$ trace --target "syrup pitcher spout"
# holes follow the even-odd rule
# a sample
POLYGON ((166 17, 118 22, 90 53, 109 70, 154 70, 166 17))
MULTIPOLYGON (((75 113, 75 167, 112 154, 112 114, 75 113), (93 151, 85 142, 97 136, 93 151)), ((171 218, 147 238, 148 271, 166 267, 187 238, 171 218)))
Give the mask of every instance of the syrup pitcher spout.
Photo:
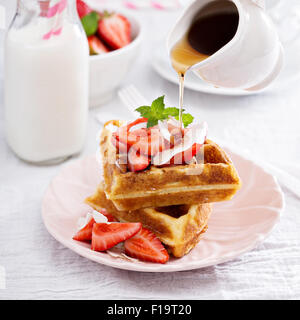
POLYGON ((175 24, 168 37, 167 42, 168 51, 172 60, 172 51, 175 45, 184 38, 188 41, 193 50, 205 54, 206 58, 189 65, 189 69, 205 81, 218 87, 233 88, 257 91, 266 87, 276 78, 282 68, 283 60, 283 51, 274 25, 265 11, 265 0, 196 0, 188 6, 175 24))

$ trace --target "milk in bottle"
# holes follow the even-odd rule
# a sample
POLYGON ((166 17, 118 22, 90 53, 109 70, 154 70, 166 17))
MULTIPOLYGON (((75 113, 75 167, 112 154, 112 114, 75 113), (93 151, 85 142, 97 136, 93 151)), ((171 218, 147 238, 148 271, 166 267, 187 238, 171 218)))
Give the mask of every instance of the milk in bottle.
POLYGON ((86 38, 77 15, 75 0, 56 0, 49 1, 27 0, 18 0, 18 6, 17 13, 6 37, 5 48, 5 120, 7 141, 12 150, 23 160, 36 163, 50 163, 60 161, 81 151, 84 143, 86 130, 88 109, 88 60, 89 52, 86 38))

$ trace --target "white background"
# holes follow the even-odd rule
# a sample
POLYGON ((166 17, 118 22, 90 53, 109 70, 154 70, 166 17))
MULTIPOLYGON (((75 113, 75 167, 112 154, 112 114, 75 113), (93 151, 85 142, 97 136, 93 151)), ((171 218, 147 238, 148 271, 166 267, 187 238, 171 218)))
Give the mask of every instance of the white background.
MULTIPOLYGON (((3 104, 0 108, 0 264, 6 268, 6 289, 0 291, 0 299, 55 299, 189 299, 253 299, 257 298, 286 299, 300 298, 300 199, 283 187, 286 201, 286 207, 281 220, 267 240, 252 251, 228 263, 192 271, 164 274, 139 273, 119 270, 97 264, 79 256, 64 247, 50 236, 42 223, 41 214, 41 203, 43 195, 50 181, 59 171, 62 166, 40 167, 29 165, 16 158, 6 144, 3 131, 3 104)), ((234 147, 273 164, 300 179, 300 82, 296 76, 299 70, 295 63, 291 76, 294 80, 288 83, 283 81, 280 86, 258 95, 245 97, 228 97, 207 95, 187 90, 185 97, 185 106, 193 115, 208 122, 210 136, 216 140, 221 139, 234 147)), ((159 77, 150 66, 153 55, 158 46, 157 42, 164 37, 179 12, 146 10, 137 12, 144 24, 146 33, 142 50, 126 81, 126 85, 132 83, 151 101, 160 95, 165 94, 168 105, 177 105, 178 88, 159 77)), ((100 128, 95 115, 108 111, 112 112, 119 118, 127 117, 128 113, 116 96, 111 102, 104 106, 90 111, 88 136, 82 156, 94 153, 96 149, 96 134, 100 128)), ((13 0, 0 1, 8 6, 13 6, 13 0)), ((1 102, 3 97, 2 92, 3 69, 1 67, 1 102)), ((290 2, 286 6, 287 12, 292 12, 290 2)))

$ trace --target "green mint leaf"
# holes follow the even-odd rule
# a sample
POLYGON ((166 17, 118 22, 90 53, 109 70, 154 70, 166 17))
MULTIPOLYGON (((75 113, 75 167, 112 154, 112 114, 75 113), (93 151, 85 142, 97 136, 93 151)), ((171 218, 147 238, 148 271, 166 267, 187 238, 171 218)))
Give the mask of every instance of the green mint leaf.
POLYGON ((152 102, 151 106, 151 110, 154 116, 159 120, 163 115, 163 114, 165 107, 164 100, 164 96, 161 96, 152 102))
MULTIPOLYGON (((152 102, 151 106, 142 106, 136 109, 136 111, 140 113, 142 118, 143 117, 148 119, 147 126, 147 128, 153 127, 153 126, 157 125, 159 120, 163 120, 168 119, 171 115, 171 117, 175 117, 178 121, 179 117, 179 112, 180 112, 178 108, 174 107, 165 108, 164 100, 164 96, 161 96, 152 102)), ((185 111, 183 108, 182 113, 182 122, 184 126, 185 127, 186 127, 193 122, 194 118, 193 116, 187 113, 183 113, 185 111)))
POLYGON ((153 127, 154 126, 158 124, 158 119, 154 118, 148 118, 147 124, 147 128, 153 127))
POLYGON ((167 116, 172 116, 174 117, 179 116, 179 109, 175 107, 168 107, 170 108, 165 108, 164 112, 163 114, 167 116))
POLYGON ((182 122, 184 126, 185 127, 186 127, 193 122, 194 118, 191 114, 187 113, 183 113, 185 114, 182 114, 182 122))
POLYGON ((98 13, 93 11, 94 12, 92 12, 81 18, 81 21, 84 29, 88 37, 95 34, 98 28, 99 15, 98 13))
POLYGON ((143 117, 147 118, 151 117, 151 107, 149 106, 142 106, 134 110, 140 113, 141 117, 143 117))

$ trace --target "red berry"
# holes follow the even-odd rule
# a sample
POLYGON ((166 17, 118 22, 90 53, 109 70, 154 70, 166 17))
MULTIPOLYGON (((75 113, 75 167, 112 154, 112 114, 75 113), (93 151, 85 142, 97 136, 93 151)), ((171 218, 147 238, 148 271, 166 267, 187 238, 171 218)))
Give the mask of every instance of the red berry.
POLYGON ((142 230, 133 237, 125 241, 125 253, 131 257, 136 258, 140 260, 145 261, 160 263, 165 264, 169 259, 169 255, 167 251, 164 247, 161 242, 156 236, 156 235, 144 227, 142 230))
POLYGON ((123 16, 119 14, 115 13, 108 14, 110 13, 105 12, 99 22, 98 28, 98 32, 100 36, 110 47, 114 49, 118 49, 123 47, 127 45, 131 42, 131 26, 129 21, 123 16))
POLYGON ((141 223, 113 223, 109 224, 103 223, 95 223, 93 227, 92 236, 92 245, 91 249, 95 251, 104 251, 109 249, 113 247, 117 244, 126 240, 130 238, 140 231, 142 227, 141 223))
POLYGON ((91 12, 92 12, 92 11, 86 3, 81 0, 76 0, 77 2, 77 11, 80 18, 80 19, 91 12))

